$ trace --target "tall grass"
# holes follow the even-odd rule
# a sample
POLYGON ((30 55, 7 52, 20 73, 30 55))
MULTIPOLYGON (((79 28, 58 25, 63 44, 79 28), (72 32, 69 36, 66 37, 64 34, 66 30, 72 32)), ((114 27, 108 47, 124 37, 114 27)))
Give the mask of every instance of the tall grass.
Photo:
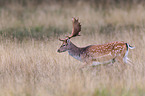
POLYGON ((69 7, 57 5, 57 4, 48 6, 44 4, 43 6, 35 7, 25 7, 18 5, 10 5, 6 7, 2 7, 0 10, 0 40, 1 38, 0 45, 0 95, 3 96, 98 96, 96 95, 103 96, 144 96, 145 94, 145 70, 145 60, 144 56, 145 50, 144 51, 145 45, 145 27, 144 29, 145 15, 144 6, 142 5, 133 6, 130 8, 110 8, 106 9, 100 8, 95 8, 89 5, 82 3, 75 6, 77 7, 69 6, 69 7), (123 70, 120 64, 117 62, 112 66, 107 66, 87 67, 80 71, 79 67, 84 64, 76 60, 71 57, 66 53, 59 54, 56 51, 62 43, 58 40, 58 36, 63 39, 65 35, 72 33, 71 32, 72 25, 71 21, 71 17, 79 17, 82 25, 82 36, 72 39, 71 41, 78 46, 86 46, 92 44, 101 44, 113 41, 124 41, 137 48, 129 51, 129 58, 134 62, 131 66, 127 65, 127 67, 123 70))

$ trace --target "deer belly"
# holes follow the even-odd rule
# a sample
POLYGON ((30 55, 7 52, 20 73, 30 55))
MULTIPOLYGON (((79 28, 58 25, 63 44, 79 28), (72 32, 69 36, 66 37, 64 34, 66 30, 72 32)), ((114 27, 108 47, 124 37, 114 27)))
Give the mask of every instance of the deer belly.
POLYGON ((93 57, 91 58, 93 62, 108 62, 115 58, 115 57, 111 55, 111 53, 104 55, 91 56, 93 57))
POLYGON ((94 66, 102 64, 108 64, 113 63, 113 59, 110 60, 101 62, 95 62, 94 60, 92 65, 94 66))

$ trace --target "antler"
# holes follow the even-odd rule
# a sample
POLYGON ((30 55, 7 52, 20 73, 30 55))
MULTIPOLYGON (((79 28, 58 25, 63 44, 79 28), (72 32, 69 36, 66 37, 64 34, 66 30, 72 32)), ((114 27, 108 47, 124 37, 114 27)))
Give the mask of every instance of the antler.
POLYGON ((59 38, 60 41, 64 41, 65 39, 64 40, 59 38))
POLYGON ((79 21, 78 23, 78 19, 72 18, 73 27, 72 32, 70 36, 68 36, 69 39, 76 36, 80 36, 81 26, 79 21))
POLYGON ((65 39, 58 39, 61 41, 66 41, 66 40, 76 36, 80 36, 81 26, 79 21, 77 20, 79 19, 72 18, 73 27, 72 32, 70 36, 66 36, 68 37, 65 39))

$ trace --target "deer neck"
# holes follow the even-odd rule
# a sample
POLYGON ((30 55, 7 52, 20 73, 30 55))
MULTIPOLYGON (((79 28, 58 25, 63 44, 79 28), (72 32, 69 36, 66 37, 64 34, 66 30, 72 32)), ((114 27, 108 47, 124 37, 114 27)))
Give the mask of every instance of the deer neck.
POLYGON ((81 61, 81 48, 78 47, 71 42, 70 45, 70 47, 68 51, 69 55, 70 55, 76 59, 81 61))

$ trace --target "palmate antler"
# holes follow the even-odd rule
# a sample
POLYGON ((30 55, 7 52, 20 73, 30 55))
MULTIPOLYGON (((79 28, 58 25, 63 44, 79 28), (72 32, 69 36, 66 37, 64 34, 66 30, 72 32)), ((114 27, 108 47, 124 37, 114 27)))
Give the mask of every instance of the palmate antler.
POLYGON ((81 26, 79 21, 78 23, 78 19, 72 18, 73 26, 72 32, 70 36, 69 37, 68 35, 69 39, 76 36, 80 36, 81 26))
POLYGON ((79 21, 77 20, 79 19, 72 18, 73 27, 72 32, 70 36, 66 36, 68 37, 65 39, 58 39, 61 41, 66 41, 67 39, 71 39, 71 38, 76 36, 80 36, 81 26, 79 21))

